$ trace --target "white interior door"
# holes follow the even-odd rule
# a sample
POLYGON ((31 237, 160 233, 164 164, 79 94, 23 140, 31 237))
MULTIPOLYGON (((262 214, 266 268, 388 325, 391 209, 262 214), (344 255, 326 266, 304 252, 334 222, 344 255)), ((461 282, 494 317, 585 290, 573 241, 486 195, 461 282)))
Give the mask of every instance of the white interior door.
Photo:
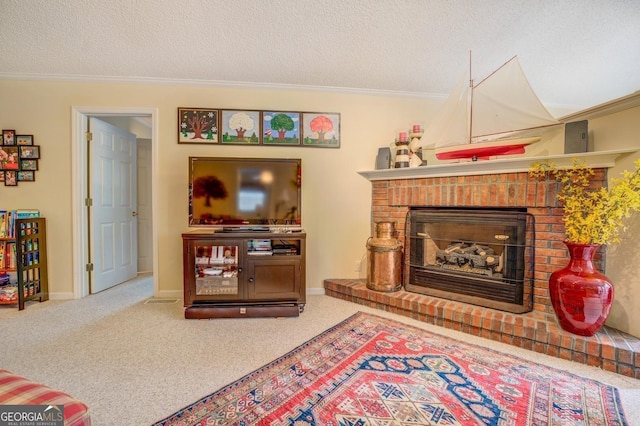
POLYGON ((90 292, 95 293, 106 289, 135 277, 137 273, 137 211, 136 136, 91 116, 89 123, 89 130, 92 135, 90 146, 90 197, 92 201, 90 209, 90 261, 93 265, 90 281, 90 292))

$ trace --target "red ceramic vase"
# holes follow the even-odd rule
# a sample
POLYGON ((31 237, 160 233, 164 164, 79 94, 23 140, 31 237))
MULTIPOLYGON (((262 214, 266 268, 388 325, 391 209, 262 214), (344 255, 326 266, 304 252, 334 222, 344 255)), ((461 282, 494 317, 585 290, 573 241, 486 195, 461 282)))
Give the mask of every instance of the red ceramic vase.
POLYGON ((553 273, 549 280, 549 288, 552 305, 561 327, 565 330, 580 336, 593 336, 603 326, 608 316, 613 302, 614 290, 610 280, 594 268, 593 261, 594 256, 600 245, 594 244, 581 244, 565 242, 569 250, 570 258, 569 264, 564 268, 553 273))

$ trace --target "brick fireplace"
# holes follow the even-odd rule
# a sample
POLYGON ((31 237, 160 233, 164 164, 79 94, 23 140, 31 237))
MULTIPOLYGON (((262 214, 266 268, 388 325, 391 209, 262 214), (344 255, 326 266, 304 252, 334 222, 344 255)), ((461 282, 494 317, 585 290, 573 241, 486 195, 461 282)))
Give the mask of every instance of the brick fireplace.
MULTIPOLYGON (((556 200, 557 184, 554 180, 542 181, 530 178, 526 170, 532 159, 520 163, 520 170, 487 170, 475 173, 474 168, 484 167, 476 164, 444 166, 445 173, 419 175, 420 171, 412 170, 409 176, 397 177, 396 170, 371 172, 367 177, 372 183, 372 223, 395 220, 399 240, 405 241, 404 268, 405 285, 409 277, 410 244, 406 244, 407 219, 410 209, 419 207, 513 209, 524 210, 535 218, 535 228, 532 307, 531 312, 520 314, 404 290, 393 293, 382 293, 367 289, 364 280, 325 280, 325 291, 328 295, 404 315, 427 322, 594 366, 640 379, 640 340, 619 331, 606 327, 593 337, 581 337, 563 331, 557 324, 549 298, 548 281, 550 274, 567 263, 567 252, 563 242, 564 234, 561 209, 556 200)), ((591 184, 598 187, 606 184, 607 166, 600 167, 593 166, 597 172, 591 184)), ((596 264, 602 271, 606 251, 602 248, 597 255, 596 264)))
MULTIPOLYGON (((520 172, 479 175, 372 181, 372 222, 395 220, 399 231, 398 238, 405 241, 405 234, 407 213, 411 207, 472 207, 495 208, 523 208, 535 218, 535 259, 533 291, 533 310, 544 313, 553 313, 548 293, 548 280, 551 273, 567 263, 567 254, 564 243, 564 229, 562 221, 562 211, 556 199, 557 187, 555 180, 541 181, 530 178, 526 172, 520 172)), ((600 187, 606 182, 606 169, 598 168, 592 182, 592 186, 600 187)), ((601 249, 596 260, 596 266, 601 270, 605 249, 601 249)))

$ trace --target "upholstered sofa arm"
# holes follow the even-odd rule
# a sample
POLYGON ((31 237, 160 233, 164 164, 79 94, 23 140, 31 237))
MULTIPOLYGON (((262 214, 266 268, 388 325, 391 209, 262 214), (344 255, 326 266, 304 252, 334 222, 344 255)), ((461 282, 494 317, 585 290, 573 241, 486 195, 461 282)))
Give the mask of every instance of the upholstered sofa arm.
POLYGON ((5 370, 0 369, 0 405, 64 405, 64 414, 65 426, 91 426, 91 421, 88 406, 80 401, 63 392, 55 390, 22 377, 5 370))

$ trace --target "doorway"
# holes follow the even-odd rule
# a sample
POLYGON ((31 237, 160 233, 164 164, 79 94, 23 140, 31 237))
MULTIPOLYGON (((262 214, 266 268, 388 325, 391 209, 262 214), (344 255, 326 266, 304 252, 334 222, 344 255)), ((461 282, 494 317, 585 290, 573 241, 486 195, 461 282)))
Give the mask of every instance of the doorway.
MULTIPOLYGON (((73 288, 74 298, 81 298, 90 294, 90 274, 87 269, 90 247, 89 213, 85 203, 87 197, 91 172, 88 166, 88 151, 86 139, 89 117, 95 117, 107 121, 115 121, 128 118, 142 121, 148 123, 151 129, 149 154, 150 162, 151 187, 144 189, 150 194, 151 214, 150 222, 151 246, 151 264, 153 276, 157 278, 158 269, 156 204, 157 200, 157 188, 152 182, 156 182, 158 145, 158 111, 154 108, 128 108, 72 107, 72 213, 73 223, 72 227, 73 263, 73 288)), ((158 295, 158 281, 153 279, 154 295, 158 295)), ((99 255, 93 252, 92 257, 99 255)))

